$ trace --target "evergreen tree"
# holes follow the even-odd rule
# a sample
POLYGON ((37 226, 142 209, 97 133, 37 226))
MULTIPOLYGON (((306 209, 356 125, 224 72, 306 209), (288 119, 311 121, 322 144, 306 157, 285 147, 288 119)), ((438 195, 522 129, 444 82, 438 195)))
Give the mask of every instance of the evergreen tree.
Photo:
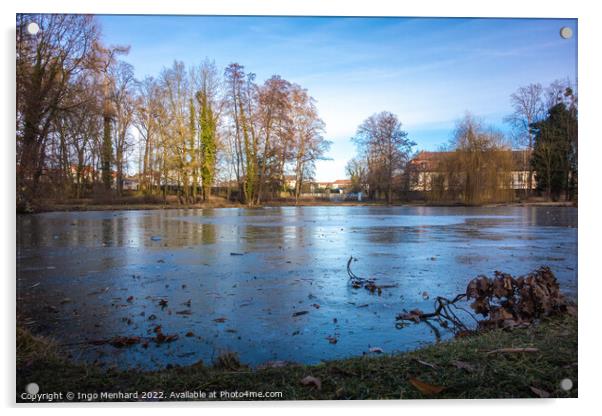
MULTIPOLYGON (((535 140, 534 150, 531 161, 532 166, 536 173, 538 189, 545 192, 548 198, 557 199, 563 192, 566 199, 570 199, 576 190, 577 170, 577 114, 575 105, 564 102, 558 102, 549 109, 545 119, 531 125, 535 140)), ((564 96, 572 95, 572 91, 568 88, 564 96)))

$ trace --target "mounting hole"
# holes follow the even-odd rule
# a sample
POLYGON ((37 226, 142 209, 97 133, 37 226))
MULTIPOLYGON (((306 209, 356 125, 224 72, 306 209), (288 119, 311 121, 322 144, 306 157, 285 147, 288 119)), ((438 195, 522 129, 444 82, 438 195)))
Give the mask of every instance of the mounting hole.
POLYGON ((573 32, 571 28, 569 27, 562 27, 560 31, 560 36, 564 39, 569 39, 573 36, 573 32))
POLYGON ((566 378, 560 382, 560 387, 565 391, 569 391, 572 389, 573 385, 572 379, 566 378))
POLYGON ((32 22, 27 25, 27 29, 28 33, 32 35, 36 35, 39 31, 40 29, 38 24, 34 22, 32 22))
POLYGON ((28 383, 25 389, 28 394, 35 395, 39 392, 39 385, 36 383, 28 383))

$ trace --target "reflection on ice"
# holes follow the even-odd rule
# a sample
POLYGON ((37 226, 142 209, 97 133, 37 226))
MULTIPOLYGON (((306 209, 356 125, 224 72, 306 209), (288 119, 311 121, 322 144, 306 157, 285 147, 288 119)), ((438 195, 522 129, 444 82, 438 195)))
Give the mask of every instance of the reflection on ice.
POLYGON ((33 331, 57 337, 64 344, 74 344, 74 357, 123 366, 139 365, 147 368, 212 360, 221 350, 238 351, 242 361, 255 364, 274 359, 313 363, 323 360, 361 354, 376 346, 387 352, 412 348, 423 342, 432 342, 433 336, 424 325, 395 330, 395 315, 403 309, 430 309, 432 301, 423 299, 422 292, 450 297, 464 288, 467 281, 478 274, 491 274, 495 269, 521 275, 544 264, 551 266, 567 295, 577 297, 577 209, 548 207, 437 208, 433 207, 288 207, 278 208, 52 213, 18 216, 17 253, 18 316, 34 321, 33 331), (123 335, 148 336, 158 324, 166 334, 179 334, 178 341, 144 349, 140 346, 118 349, 109 346, 81 347, 80 342, 123 335), (397 285, 378 296, 347 286, 346 262, 350 255, 360 259, 353 272, 397 285), (166 308, 159 307, 159 299, 169 300, 166 308), (337 333, 337 344, 329 343, 328 338, 337 333))

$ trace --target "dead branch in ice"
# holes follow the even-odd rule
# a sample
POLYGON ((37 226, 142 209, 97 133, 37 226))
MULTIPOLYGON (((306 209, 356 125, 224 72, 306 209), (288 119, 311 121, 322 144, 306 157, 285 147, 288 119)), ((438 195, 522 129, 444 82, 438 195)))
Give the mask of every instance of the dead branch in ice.
POLYGON ((376 279, 372 278, 363 278, 356 275, 351 269, 351 265, 352 261, 357 261, 357 259, 350 256, 350 257, 347 263, 347 272, 349 276, 349 281, 352 287, 357 289, 363 287, 368 290, 372 293, 376 292, 380 295, 382 293, 382 289, 396 287, 398 286, 394 284, 384 285, 380 285, 376 284, 376 279))
MULTIPOLYGON (((549 267, 544 266, 526 275, 515 278, 509 274, 496 271, 493 278, 478 276, 470 281, 464 293, 459 294, 451 300, 444 297, 436 297, 434 312, 426 313, 418 309, 398 314, 396 327, 401 329, 405 326, 404 322, 427 323, 430 327, 434 328, 430 320, 437 321, 441 327, 449 329, 457 335, 464 335, 475 331, 461 319, 460 315, 467 316, 477 322, 476 330, 500 328, 508 329, 527 326, 540 318, 560 313, 573 313, 574 306, 568 304, 561 292, 557 279, 549 267), (459 306, 459 302, 473 300, 470 306, 475 313, 482 315, 485 319, 477 319, 473 313, 459 306)), ((438 331, 435 332, 438 339, 438 331)))

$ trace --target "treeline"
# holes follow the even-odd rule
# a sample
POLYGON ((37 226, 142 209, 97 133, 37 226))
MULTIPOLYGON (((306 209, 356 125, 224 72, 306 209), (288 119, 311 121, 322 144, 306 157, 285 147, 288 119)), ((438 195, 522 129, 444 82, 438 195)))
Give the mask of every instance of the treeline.
POLYGON ((346 169, 352 183, 352 192, 364 192, 369 199, 385 199, 389 204, 393 199, 406 200, 419 194, 432 202, 455 202, 470 204, 511 201, 518 196, 524 198, 541 195, 550 200, 575 200, 577 196, 577 150, 578 122, 577 97, 570 82, 555 81, 546 88, 537 83, 520 88, 509 97, 514 112, 505 118, 510 127, 508 135, 486 124, 468 112, 457 124, 450 141, 437 152, 413 152, 414 143, 409 138, 395 114, 384 112, 371 116, 361 124, 352 140, 357 146, 357 156, 348 162, 346 169))
POLYGON ((138 80, 131 65, 119 58, 128 53, 128 47, 102 45, 100 31, 94 16, 70 15, 21 15, 17 15, 17 205, 29 205, 44 197, 77 198, 123 194, 128 171, 137 170, 140 189, 144 195, 167 197, 169 193, 176 194, 180 203, 192 203, 210 198, 212 189, 218 183, 226 187, 229 195, 248 205, 255 205, 280 193, 286 186, 285 176, 294 177, 294 195, 298 198, 304 183, 313 177, 316 161, 324 157, 331 143, 323 138, 324 124, 318 114, 314 100, 302 87, 275 75, 261 84, 240 64, 232 63, 222 72, 209 60, 189 68, 177 61, 156 76, 138 80), (36 22, 41 30, 36 34, 29 34, 27 24, 36 22))

